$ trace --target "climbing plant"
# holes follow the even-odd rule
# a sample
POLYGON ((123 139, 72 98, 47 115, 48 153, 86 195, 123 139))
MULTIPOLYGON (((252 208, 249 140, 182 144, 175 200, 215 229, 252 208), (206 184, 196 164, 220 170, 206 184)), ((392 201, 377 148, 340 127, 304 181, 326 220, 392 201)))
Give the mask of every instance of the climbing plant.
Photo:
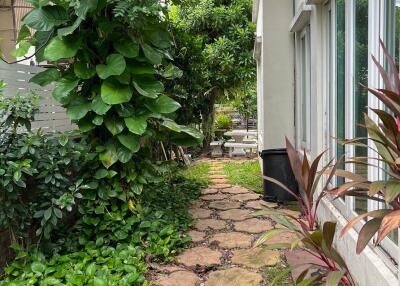
POLYGON ((164 8, 155 0, 137 1, 133 0, 117 1, 113 0, 55 1, 31 0, 34 9, 24 17, 18 39, 19 47, 14 53, 23 53, 27 46, 33 45, 36 50, 36 58, 38 62, 46 61, 55 66, 34 76, 31 81, 43 86, 54 82, 53 95, 66 109, 71 120, 76 123, 83 134, 87 134, 104 167, 100 172, 99 177, 105 177, 117 171, 133 192, 139 193, 145 180, 135 172, 138 165, 132 162, 144 162, 148 152, 149 141, 162 140, 167 136, 176 144, 185 145, 195 144, 202 139, 202 135, 196 130, 176 124, 172 119, 173 113, 180 108, 180 104, 171 98, 163 94, 164 88, 161 78, 173 79, 182 75, 181 71, 170 63, 172 58, 169 52, 171 41, 164 19, 164 8))

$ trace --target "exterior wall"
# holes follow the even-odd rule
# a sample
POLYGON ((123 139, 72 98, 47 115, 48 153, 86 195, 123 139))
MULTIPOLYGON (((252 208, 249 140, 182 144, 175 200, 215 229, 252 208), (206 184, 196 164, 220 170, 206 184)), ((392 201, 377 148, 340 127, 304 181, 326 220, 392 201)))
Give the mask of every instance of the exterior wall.
MULTIPOLYGON (((332 138, 329 129, 330 122, 328 117, 330 101, 328 91, 330 82, 327 73, 327 50, 325 22, 326 18, 325 1, 311 0, 279 1, 268 0, 260 1, 259 8, 263 5, 261 20, 258 16, 257 23, 262 29, 257 26, 257 36, 262 37, 261 56, 258 62, 258 95, 259 137, 261 149, 280 148, 284 146, 284 139, 285 135, 295 142, 298 149, 302 147, 299 141, 301 129, 300 116, 300 98, 299 53, 300 37, 304 27, 309 26, 311 43, 310 83, 310 143, 306 152, 312 157, 331 147, 332 138)), ((352 230, 342 239, 335 239, 336 248, 345 260, 356 282, 362 286, 378 286, 400 285, 397 275, 398 271, 397 267, 381 247, 374 247, 370 244, 359 256, 355 253, 357 237, 357 230, 352 230)), ((329 221, 337 221, 339 233, 353 213, 348 207, 353 205, 354 201, 346 202, 346 210, 341 209, 327 197, 321 204, 318 213, 320 222, 329 221)), ((369 54, 374 54, 380 56, 376 38, 383 29, 376 20, 370 20, 369 43, 369 54)), ((353 52, 346 46, 346 99, 352 94, 354 73, 353 75, 352 61, 347 55, 353 52)), ((378 86, 379 82, 375 66, 369 61, 369 86, 378 86)), ((375 13, 377 18, 382 11, 379 6, 384 0, 370 1, 369 14, 375 13)), ((347 106, 346 101, 346 120, 352 117, 351 104, 347 106)), ((369 106, 377 106, 379 103, 370 95, 369 100, 369 106)), ((350 127, 346 132, 346 138, 352 138, 354 127, 350 127)), ((351 7, 355 0, 346 0, 346 9, 351 7)), ((351 13, 346 11, 346 23, 351 22, 351 13)), ((375 170, 368 175, 378 178, 375 170)), ((346 42, 351 42, 351 37, 346 33, 346 42)), ((396 259, 397 253, 391 253, 396 259)), ((326 155, 325 162, 330 159, 326 155)))
POLYGON ((294 63, 293 36, 288 30, 288 24, 293 16, 293 2, 290 0, 282 0, 278 1, 260 1, 257 20, 257 35, 262 36, 261 43, 261 54, 258 63, 258 88, 259 94, 263 94, 258 102, 258 114, 259 122, 263 121, 259 126, 259 146, 260 150, 266 149, 281 148, 285 146, 284 140, 285 136, 293 140, 294 136, 294 63))
MULTIPOLYGON (((4 58, 8 61, 14 61, 15 59, 9 53, 15 49, 15 42, 19 31, 21 27, 21 21, 25 14, 26 14, 30 11, 32 6, 23 0, 5 0, 0 2, 0 50, 2 51, 4 58)), ((30 61, 29 60, 24 63, 29 65, 30 61)))
POLYGON ((5 4, 3 5, 11 7, 9 8, 0 9, 0 48, 4 56, 7 60, 13 60, 13 59, 9 54, 15 47, 14 27, 13 20, 13 16, 11 6, 11 0, 7 0, 9 1, 1 1, 5 4))

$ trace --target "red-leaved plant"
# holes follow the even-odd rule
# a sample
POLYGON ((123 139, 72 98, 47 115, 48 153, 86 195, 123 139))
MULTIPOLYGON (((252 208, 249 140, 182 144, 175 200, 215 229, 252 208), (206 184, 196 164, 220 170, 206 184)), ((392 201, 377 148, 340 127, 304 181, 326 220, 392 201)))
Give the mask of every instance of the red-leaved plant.
MULTIPOLYGON (((343 170, 335 170, 336 175, 347 179, 346 183, 330 191, 331 194, 338 196, 350 196, 363 197, 367 199, 380 201, 390 206, 390 209, 377 210, 368 212, 357 217, 350 221, 342 231, 341 236, 345 235, 355 224, 366 218, 370 218, 362 227, 359 234, 356 250, 358 254, 364 249, 372 238, 376 235, 375 245, 379 244, 390 232, 396 229, 400 226, 400 79, 398 70, 394 61, 381 40, 381 46, 391 71, 390 75, 374 56, 371 56, 377 67, 385 85, 385 89, 366 88, 381 101, 385 104, 385 108, 381 109, 370 109, 379 117, 379 122, 375 123, 367 114, 364 115, 365 121, 364 127, 368 133, 368 139, 374 143, 375 148, 372 148, 378 155, 374 158, 370 158, 369 162, 365 162, 367 158, 354 157, 349 161, 355 164, 364 164, 373 166, 380 169, 386 174, 386 178, 378 181, 371 181, 360 175, 343 170)), ((360 147, 371 148, 365 142, 365 138, 356 138, 345 142, 360 147)))

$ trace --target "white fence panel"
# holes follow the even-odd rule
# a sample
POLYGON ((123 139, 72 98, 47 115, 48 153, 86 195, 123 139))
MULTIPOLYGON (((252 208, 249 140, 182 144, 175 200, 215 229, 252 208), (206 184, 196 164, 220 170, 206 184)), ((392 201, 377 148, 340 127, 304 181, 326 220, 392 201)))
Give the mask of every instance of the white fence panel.
POLYGON ((7 85, 5 89, 5 96, 14 96, 18 94, 23 94, 31 91, 40 96, 39 111, 35 118, 34 122, 32 122, 32 130, 42 129, 46 132, 51 132, 60 131, 62 132, 76 129, 76 125, 72 124, 67 115, 64 108, 52 97, 52 86, 41 87, 35 84, 29 83, 30 78, 36 74, 44 70, 44 68, 18 64, 9 65, 0 61, 0 80, 4 80, 7 85))

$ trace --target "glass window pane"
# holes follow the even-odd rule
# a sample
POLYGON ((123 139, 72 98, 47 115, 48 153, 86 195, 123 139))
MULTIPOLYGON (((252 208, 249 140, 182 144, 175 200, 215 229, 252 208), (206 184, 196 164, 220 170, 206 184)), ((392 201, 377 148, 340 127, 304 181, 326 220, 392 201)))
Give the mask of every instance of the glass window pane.
MULTIPOLYGON (((345 139, 345 0, 337 0, 336 3, 336 137, 338 141, 345 139)), ((341 144, 337 144, 336 149, 336 155, 338 159, 343 155, 345 151, 345 147, 341 144)), ((344 178, 338 176, 337 181, 337 185, 340 185, 344 183, 344 178)), ((339 167, 344 170, 344 162, 339 167)))
POLYGON ((301 76, 301 84, 302 88, 301 93, 301 107, 302 129, 302 142, 306 142, 307 134, 307 124, 306 120, 307 112, 306 98, 307 88, 306 64, 306 38, 304 35, 301 40, 301 69, 302 67, 301 76))
MULTIPOLYGON (((354 137, 366 137, 367 135, 366 129, 356 125, 364 123, 363 115, 366 111, 366 107, 368 104, 368 93, 359 84, 368 85, 368 4, 368 0, 355 0, 355 8, 354 49, 354 58, 355 62, 354 71, 355 78, 354 83, 354 120, 356 124, 354 137)), ((355 198, 355 211, 358 213, 363 213, 367 211, 367 200, 365 199, 355 198)), ((355 164, 355 172, 366 177, 368 176, 368 170, 367 165, 355 164)), ((355 156, 366 158, 367 156, 367 149, 365 148, 355 146, 355 156)))

